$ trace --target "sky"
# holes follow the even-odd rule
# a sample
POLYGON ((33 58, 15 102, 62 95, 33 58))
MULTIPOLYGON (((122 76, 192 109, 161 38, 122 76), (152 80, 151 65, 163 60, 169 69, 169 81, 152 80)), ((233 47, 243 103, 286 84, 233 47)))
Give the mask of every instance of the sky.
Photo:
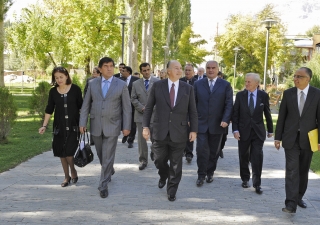
MULTIPOLYGON (((222 34, 224 31, 224 26, 228 17, 232 14, 236 14, 240 13, 245 14, 254 14, 262 10, 266 4, 270 3, 275 5, 276 11, 280 12, 282 22, 287 25, 288 30, 287 34, 290 35, 302 34, 318 22, 320 26, 320 0, 219 0, 191 0, 191 19, 195 33, 199 34, 210 43, 205 48, 212 48, 213 44, 213 38, 217 33, 217 23, 218 25, 218 34, 222 34)), ((15 0, 13 5, 7 14, 9 18, 14 12, 19 13, 23 7, 27 7, 29 4, 36 3, 38 0, 15 0)))

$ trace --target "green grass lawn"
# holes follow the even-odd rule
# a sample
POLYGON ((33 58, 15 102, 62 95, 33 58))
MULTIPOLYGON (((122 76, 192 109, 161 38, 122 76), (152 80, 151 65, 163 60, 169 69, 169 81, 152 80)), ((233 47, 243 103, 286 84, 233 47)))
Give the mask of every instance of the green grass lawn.
POLYGON ((40 126, 40 119, 34 116, 28 114, 28 98, 31 96, 14 96, 14 98, 18 107, 18 118, 13 126, 9 135, 7 144, 0 144, 0 173, 14 167, 23 162, 43 152, 51 149, 51 139, 52 141, 51 127, 45 134, 41 135, 37 132, 40 126))

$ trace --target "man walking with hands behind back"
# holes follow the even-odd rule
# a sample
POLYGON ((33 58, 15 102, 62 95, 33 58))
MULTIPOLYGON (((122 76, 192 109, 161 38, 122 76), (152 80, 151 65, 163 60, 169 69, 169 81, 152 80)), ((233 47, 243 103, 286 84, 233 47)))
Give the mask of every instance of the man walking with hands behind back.
MULTIPOLYGON (((308 132, 316 128, 320 131, 320 90, 309 85, 309 83, 312 77, 312 71, 306 67, 302 67, 296 71, 293 78, 294 80, 295 87, 289 89, 284 92, 279 111, 275 134, 275 140, 274 144, 277 150, 279 150, 281 141, 285 152, 286 162, 285 187, 286 195, 285 206, 287 206, 281 210, 287 213, 295 213, 298 205, 303 208, 307 208, 307 204, 302 199, 306 191, 308 183, 308 174, 313 153, 311 149, 308 136, 308 132)), ((320 141, 320 135, 317 140, 320 141)), ((320 147, 318 143, 318 150, 320 147)))
POLYGON ((113 77, 114 71, 114 62, 110 57, 105 57, 99 60, 99 69, 102 75, 102 76, 91 81, 82 105, 79 126, 82 134, 86 129, 88 115, 90 112, 90 131, 93 137, 94 142, 99 160, 101 165, 101 175, 98 189, 99 189, 101 198, 106 198, 108 195, 108 183, 110 182, 113 171, 113 167, 117 142, 121 129, 121 124, 123 124, 122 131, 123 135, 129 135, 131 127, 131 104, 128 89, 125 82, 117 78, 113 77))
POLYGON ((260 78, 259 74, 249 73, 245 75, 245 90, 237 93, 233 110, 232 127, 235 139, 238 139, 238 148, 240 167, 240 176, 242 180, 242 188, 248 188, 249 186, 250 175, 249 162, 251 162, 252 170, 252 182, 255 189, 256 193, 260 194, 262 193, 261 184, 261 177, 263 161, 263 145, 266 138, 266 132, 263 118, 263 114, 266 119, 268 131, 268 138, 272 137, 273 129, 273 124, 269 106, 269 99, 268 94, 262 91, 258 90, 258 87, 260 82, 260 78))
POLYGON ((232 116, 233 100, 233 92, 229 82, 226 81, 217 77, 219 70, 218 63, 215 61, 208 61, 206 65, 206 71, 207 77, 197 81, 194 85, 195 96, 198 114, 198 128, 197 145, 196 149, 197 153, 198 177, 196 183, 198 187, 203 185, 206 176, 206 183, 211 183, 213 180, 213 175, 216 168, 219 155, 221 142, 222 138, 225 133, 232 116))
POLYGON ((154 139, 153 146, 155 161, 155 165, 159 171, 160 179, 158 185, 159 188, 163 188, 168 178, 167 188, 168 200, 171 201, 175 201, 177 189, 182 176, 182 159, 186 143, 188 137, 190 141, 195 141, 198 124, 193 87, 179 80, 182 74, 181 64, 177 61, 173 60, 168 62, 167 68, 168 78, 154 83, 151 89, 145 109, 143 117, 143 137, 148 140, 150 133, 149 126, 154 107, 156 106, 153 124, 153 137, 154 139), (187 135, 188 129, 188 117, 190 122, 190 133, 189 138, 187 135), (168 164, 168 160, 170 160, 170 167, 168 164))

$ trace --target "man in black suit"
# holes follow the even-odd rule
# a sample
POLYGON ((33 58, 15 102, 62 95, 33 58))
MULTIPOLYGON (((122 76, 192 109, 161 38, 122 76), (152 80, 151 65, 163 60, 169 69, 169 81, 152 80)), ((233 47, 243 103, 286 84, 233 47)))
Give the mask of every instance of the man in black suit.
POLYGON ((197 79, 195 80, 199 80, 204 78, 207 77, 204 73, 205 69, 204 71, 204 68, 200 67, 198 69, 197 75, 196 75, 193 77, 197 79))
MULTIPOLYGON (((130 97, 131 99, 132 83, 135 81, 139 79, 138 77, 132 76, 132 71, 131 67, 127 66, 125 66, 122 70, 122 76, 119 78, 122 80, 126 82, 129 92, 130 97)), ((128 142, 128 148, 133 148, 133 143, 135 138, 136 132, 136 124, 134 121, 134 113, 135 109, 133 105, 131 103, 132 107, 132 115, 131 130, 130 134, 128 136, 124 136, 122 140, 122 143, 128 142)))
MULTIPOLYGON (((185 75, 186 76, 180 79, 180 80, 189 84, 190 84, 192 87, 197 80, 197 79, 194 78, 194 68, 192 64, 187 64, 184 69, 185 75)), ((188 139, 187 142, 185 150, 185 155, 187 162, 191 163, 193 156, 193 148, 194 144, 193 140, 191 143, 188 139)), ((190 132, 190 127, 188 125, 188 136, 190 132)))
POLYGON ((173 60, 168 62, 167 67, 168 79, 161 80, 154 83, 149 94, 143 117, 143 135, 145 139, 149 138, 150 132, 149 127, 152 114, 154 111, 153 132, 153 148, 155 161, 155 165, 159 171, 160 179, 158 183, 158 188, 164 188, 167 178, 168 180, 167 188, 168 200, 171 201, 175 201, 177 189, 182 176, 182 158, 186 143, 188 137, 190 141, 194 141, 197 135, 198 123, 193 87, 179 80, 182 74, 182 69, 180 63, 177 61, 173 60), (190 134, 187 138, 188 126, 188 118, 190 122, 190 134), (168 164, 168 160, 170 160, 170 167, 168 164), (154 106, 156 106, 155 111, 154 110, 154 106))
POLYGON ((207 78, 196 81, 194 85, 195 96, 198 114, 198 125, 197 148, 196 147, 197 154, 198 178, 196 182, 197 186, 202 186, 207 175, 206 182, 210 184, 213 180, 213 175, 216 168, 219 156, 220 146, 223 135, 226 131, 232 115, 233 101, 233 92, 229 82, 226 81, 217 77, 219 70, 217 61, 207 61, 206 68, 207 78))
POLYGON ((252 182, 255 189, 256 193, 260 194, 262 193, 261 184, 261 177, 263 161, 263 145, 266 138, 266 131, 263 118, 263 114, 265 116, 268 130, 268 138, 272 137, 273 131, 273 124, 269 106, 269 98, 268 94, 262 91, 258 90, 258 88, 260 82, 260 78, 259 74, 252 73, 248 73, 245 78, 245 90, 238 92, 236 98, 233 110, 232 127, 234 138, 238 140, 238 148, 240 167, 240 176, 242 180, 242 188, 249 188, 250 171, 249 166, 249 162, 251 162, 252 170, 252 182))
MULTIPOLYGON (((226 132, 227 133, 223 134, 223 135, 220 148, 219 154, 220 158, 224 158, 223 150, 226 142, 227 141, 228 129, 227 127, 226 132)), ((226 77, 220 70, 218 73, 218 78, 223 79, 224 79, 225 81, 226 77)))
MULTIPOLYGON (((285 187, 286 193, 286 198, 285 203, 286 207, 282 209, 283 212, 292 213, 296 212, 297 205, 303 208, 307 208, 307 204, 302 199, 306 191, 308 183, 308 174, 313 153, 311 150, 310 143, 308 137, 308 132, 316 128, 320 130, 320 90, 309 85, 309 83, 312 77, 312 71, 306 67, 302 67, 294 73, 294 81, 295 87, 289 89, 284 92, 279 111, 278 119, 275 132, 275 139, 274 146, 279 150, 281 141, 285 152, 286 162, 285 187)), ((320 141, 320 132, 319 133, 318 141, 320 141)), ((318 144, 318 149, 320 149, 320 144, 318 144)))
POLYGON ((123 69, 126 65, 124 63, 120 63, 119 66, 119 72, 120 73, 114 74, 114 78, 115 77, 119 78, 122 77, 122 71, 123 69))

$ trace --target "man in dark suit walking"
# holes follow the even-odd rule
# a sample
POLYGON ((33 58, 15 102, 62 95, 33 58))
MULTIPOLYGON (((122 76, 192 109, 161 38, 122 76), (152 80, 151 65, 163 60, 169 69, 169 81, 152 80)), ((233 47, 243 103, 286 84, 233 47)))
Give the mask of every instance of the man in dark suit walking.
POLYGON ((193 87, 179 80, 182 74, 182 69, 180 63, 177 61, 173 60, 168 62, 167 67, 168 78, 154 83, 148 98, 147 104, 144 111, 143 120, 143 135, 145 139, 148 139, 150 134, 149 126, 154 107, 156 106, 153 124, 153 148, 155 160, 155 165, 159 171, 160 179, 158 185, 159 188, 164 188, 167 178, 168 180, 167 188, 168 200, 171 201, 175 201, 177 189, 182 176, 182 158, 186 143, 188 137, 190 141, 194 141, 196 137, 198 128, 198 122, 193 87), (187 137, 188 118, 190 122, 190 135, 187 137), (168 164, 168 160, 170 160, 170 167, 168 164))
MULTIPOLYGON (((139 79, 138 77, 132 76, 132 71, 131 67, 127 66, 125 66, 122 70, 122 77, 121 75, 120 79, 126 82, 127 84, 130 100, 131 98, 132 86, 133 82, 139 79)), ((131 129, 130 134, 127 136, 123 136, 122 143, 128 142, 128 148, 133 148, 133 143, 135 139, 136 131, 136 124, 134 121, 134 114, 135 110, 133 105, 131 103, 132 109, 132 114, 131 129)))
POLYGON ((195 96, 198 114, 198 125, 197 148, 196 147, 197 154, 198 178, 196 182, 197 186, 202 186, 207 175, 206 181, 210 184, 213 180, 213 175, 216 168, 219 155, 221 141, 232 115, 233 101, 233 92, 229 82, 226 81, 217 77, 219 70, 217 61, 208 61, 206 65, 206 70, 207 78, 196 81, 194 85, 195 96))
POLYGON ((273 129, 273 124, 269 106, 269 98, 268 94, 262 91, 258 90, 258 87, 260 82, 260 78, 259 74, 252 73, 248 73, 245 78, 245 90, 237 93, 233 110, 232 127, 235 139, 238 139, 238 148, 240 167, 240 176, 242 180, 242 188, 249 188, 250 171, 249 166, 249 162, 251 162, 252 170, 252 182, 255 189, 256 193, 260 194, 262 193, 261 184, 261 177, 263 161, 263 145, 266 138, 266 132, 263 118, 263 114, 266 118, 268 133, 268 138, 272 137, 273 129))
MULTIPOLYGON (((184 69, 185 75, 186 76, 180 79, 180 80, 189 84, 192 86, 194 85, 194 84, 197 80, 198 79, 194 78, 194 68, 192 64, 187 64, 184 69)), ((188 139, 187 141, 185 151, 185 155, 187 162, 191 163, 193 156, 193 148, 194 144, 193 140, 191 143, 188 139)), ((190 132, 190 127, 188 125, 188 136, 190 132)))
MULTIPOLYGON (((297 205, 303 208, 307 208, 307 204, 302 199, 306 191, 308 183, 308 174, 313 153, 311 149, 308 137, 308 132, 316 128, 320 131, 320 90, 309 85, 309 83, 312 77, 312 71, 306 67, 302 67, 294 73, 294 81, 295 87, 289 89, 284 92, 279 111, 275 134, 275 147, 279 150, 281 141, 285 152, 286 162, 285 186, 286 196, 285 205, 286 207, 281 210, 287 213, 295 213, 296 211, 297 205)), ((318 143, 318 149, 320 149, 320 145, 318 143)), ((317 140, 320 141, 320 135, 317 140)))

